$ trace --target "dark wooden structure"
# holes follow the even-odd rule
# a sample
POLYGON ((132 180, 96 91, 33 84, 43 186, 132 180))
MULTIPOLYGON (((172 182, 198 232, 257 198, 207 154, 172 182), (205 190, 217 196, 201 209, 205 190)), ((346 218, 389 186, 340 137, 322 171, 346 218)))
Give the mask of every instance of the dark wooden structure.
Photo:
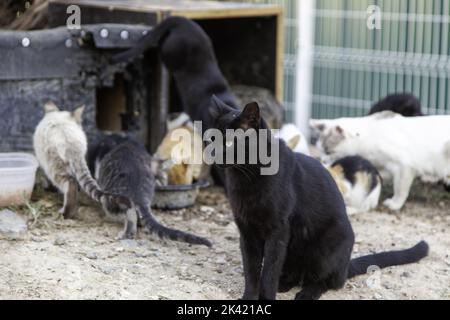
MULTIPOLYGON (((66 23, 66 10, 68 5, 76 4, 81 8, 81 23, 122 23, 127 24, 134 23, 152 26, 158 23, 168 16, 182 16, 190 18, 199 23, 210 37, 213 43, 220 67, 230 84, 237 84, 262 87, 271 90, 281 102, 283 89, 282 83, 283 75, 283 16, 281 7, 270 5, 258 5, 245 3, 175 0, 150 0, 146 1, 132 0, 112 0, 108 1, 94 0, 54 0, 49 7, 49 22, 51 26, 60 26, 66 23)), ((153 107, 149 107, 149 121, 152 126, 165 120, 168 111, 180 111, 176 90, 170 80, 170 76, 162 66, 157 64, 155 67, 156 75, 154 75, 155 82, 153 107)), ((160 142, 164 133, 163 129, 152 128, 149 141, 152 148, 160 142)), ((154 62, 152 52, 149 57, 144 57, 149 62, 154 62)))
POLYGON ((0 151, 30 149, 31 135, 37 122, 42 116, 42 104, 50 98, 69 109, 74 108, 83 103, 88 107, 84 120, 84 126, 89 133, 99 130, 116 131, 131 131, 147 144, 153 152, 163 138, 166 118, 169 111, 179 111, 180 107, 176 90, 167 71, 159 61, 157 52, 150 52, 125 68, 109 65, 108 58, 111 54, 136 43, 143 33, 170 15, 184 16, 195 20, 202 26, 212 40, 221 69, 231 85, 238 84, 268 88, 280 101, 282 96, 283 30, 282 9, 275 6, 222 2, 174 0, 140 1, 136 0, 53 0, 49 5, 49 27, 54 29, 29 32, 0 32, 0 53, 4 58, 5 44, 10 40, 15 44, 7 47, 6 60, 0 61, 0 132, 5 136, 0 143, 0 151), (69 16, 66 12, 69 5, 78 5, 81 10, 81 30, 69 30, 64 27, 69 16), (21 44, 22 38, 31 38, 31 45, 27 47, 21 44), (121 36, 125 29, 129 35, 126 39, 121 36), (102 30, 106 30, 107 36, 102 36, 102 30), (73 42, 68 47, 68 38, 73 42), (1 126, 10 128, 5 130, 1 126))
MULTIPOLYGON (((87 106, 82 120, 89 137, 95 135, 98 129, 121 130, 121 126, 112 122, 104 124, 105 119, 96 117, 102 105, 101 97, 102 89, 112 87, 117 81, 115 74, 133 74, 133 81, 129 81, 123 90, 124 94, 137 101, 126 106, 117 104, 121 109, 115 111, 124 115, 146 113, 148 103, 142 102, 153 92, 145 90, 146 85, 151 88, 152 79, 147 74, 152 71, 139 65, 131 65, 126 68, 111 65, 107 58, 119 48, 130 48, 141 38, 143 33, 150 30, 149 26, 110 24, 85 25, 79 30, 69 30, 65 27, 34 31, 0 31, 0 103, 0 151, 32 151, 32 135, 36 126, 44 114, 43 107, 45 102, 52 100, 62 109, 71 110, 83 104, 87 106), (108 30, 110 36, 104 39, 101 35, 102 30, 108 30), (120 35, 124 30, 129 36, 125 39, 120 35)), ((142 130, 136 134, 145 135, 147 122, 142 118, 142 130)), ((111 115, 113 110, 109 110, 107 114, 111 115)))

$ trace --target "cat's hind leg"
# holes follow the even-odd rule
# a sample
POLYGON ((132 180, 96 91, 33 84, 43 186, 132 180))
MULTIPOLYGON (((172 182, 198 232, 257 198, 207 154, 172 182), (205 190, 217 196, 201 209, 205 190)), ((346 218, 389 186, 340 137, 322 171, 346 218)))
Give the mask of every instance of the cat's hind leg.
POLYGON ((408 197, 411 186, 416 174, 414 172, 411 168, 406 167, 402 167, 397 170, 397 172, 394 172, 394 177, 393 181, 394 185, 394 194, 392 198, 385 200, 383 204, 390 209, 395 211, 401 209, 408 197))
POLYGON ((64 218, 69 219, 75 218, 77 214, 78 206, 78 185, 75 179, 71 177, 67 177, 64 182, 60 183, 64 196, 64 202, 63 206, 60 211, 64 218))
POLYGON ((123 231, 119 232, 118 239, 132 239, 136 238, 138 217, 137 212, 134 206, 126 210, 126 214, 124 218, 124 227, 123 231))

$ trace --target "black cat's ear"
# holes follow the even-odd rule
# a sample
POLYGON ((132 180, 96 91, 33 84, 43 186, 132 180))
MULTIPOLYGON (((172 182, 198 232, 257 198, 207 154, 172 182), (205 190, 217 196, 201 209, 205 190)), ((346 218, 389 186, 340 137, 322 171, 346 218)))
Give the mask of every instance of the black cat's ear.
POLYGON ((226 104, 222 101, 215 95, 212 95, 211 101, 211 105, 209 109, 209 111, 210 115, 214 118, 218 118, 220 116, 233 110, 233 109, 226 104))
POLYGON ((255 129, 259 127, 261 119, 259 105, 255 102, 253 102, 246 105, 240 116, 241 120, 241 125, 242 129, 247 130, 245 129, 253 128, 255 129))

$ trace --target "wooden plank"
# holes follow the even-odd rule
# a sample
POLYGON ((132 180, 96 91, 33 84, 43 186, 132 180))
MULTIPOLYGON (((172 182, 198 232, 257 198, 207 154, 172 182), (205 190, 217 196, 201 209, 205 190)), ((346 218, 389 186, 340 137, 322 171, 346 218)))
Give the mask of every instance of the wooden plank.
POLYGON ((273 16, 277 16, 283 13, 282 7, 277 6, 268 5, 266 6, 257 6, 250 8, 243 8, 223 9, 197 10, 192 9, 188 8, 184 8, 178 9, 171 11, 171 14, 175 16, 182 16, 187 18, 199 20, 200 19, 212 19, 233 18, 273 16))
POLYGON ((275 78, 276 76, 275 83, 275 96, 279 102, 283 101, 283 91, 284 69, 284 20, 283 11, 280 11, 277 15, 277 28, 276 51, 276 63, 275 78))
POLYGON ((133 0, 110 0, 106 1, 102 0, 53 0, 50 2, 68 5, 90 6, 103 8, 109 10, 122 9, 132 11, 150 12, 163 11, 175 12, 179 10, 195 12, 220 11, 247 11, 251 12, 260 8, 264 10, 269 7, 273 7, 273 5, 230 2, 206 1, 178 0, 155 0, 151 1, 133 0))

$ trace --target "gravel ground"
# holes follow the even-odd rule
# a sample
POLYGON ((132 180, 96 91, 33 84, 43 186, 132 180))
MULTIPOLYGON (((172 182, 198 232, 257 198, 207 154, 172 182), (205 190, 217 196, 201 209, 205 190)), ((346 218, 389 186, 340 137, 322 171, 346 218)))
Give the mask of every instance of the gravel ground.
MULTIPOLYGON (((84 206, 79 209, 80 218, 76 220, 63 220, 55 214, 63 197, 54 194, 35 192, 30 207, 20 207, 12 208, 28 220, 28 233, 20 240, 0 240, 0 299, 238 299, 243 291, 243 278, 237 231, 226 199, 220 188, 209 188, 200 192, 196 207, 176 211, 163 211, 155 210, 155 214, 164 224, 206 236, 215 243, 212 249, 167 241, 163 241, 141 229, 137 240, 114 240, 122 226, 105 220, 96 207, 84 206)), ((363 275, 348 281, 343 289, 326 293, 321 299, 450 299, 450 232, 450 195, 443 192, 439 186, 424 186, 417 183, 406 206, 400 213, 390 213, 383 209, 350 217, 357 237, 354 256, 376 251, 408 247, 423 239, 427 240, 431 248, 429 256, 418 264, 388 268, 371 275, 363 275)), ((278 299, 292 299, 298 289, 278 295, 278 299)))

